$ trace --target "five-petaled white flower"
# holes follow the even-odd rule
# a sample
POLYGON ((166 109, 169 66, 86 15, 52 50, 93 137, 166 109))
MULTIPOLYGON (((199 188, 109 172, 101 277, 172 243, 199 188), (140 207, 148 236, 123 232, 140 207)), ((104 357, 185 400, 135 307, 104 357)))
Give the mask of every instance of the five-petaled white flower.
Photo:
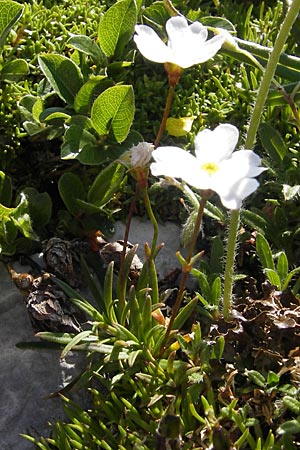
POLYGON ((189 25, 185 17, 180 16, 170 17, 166 24, 166 29, 168 36, 168 40, 167 45, 163 42, 156 32, 150 27, 145 25, 137 25, 135 28, 136 33, 134 39, 139 50, 145 58, 158 63, 169 63, 174 64, 184 69, 196 64, 202 63, 213 57, 221 47, 226 38, 221 34, 217 35, 207 41, 208 32, 207 28, 197 21, 189 25))
POLYGON ((206 129, 198 133, 195 139, 195 156, 177 147, 160 147, 153 151, 152 155, 155 161, 150 166, 152 174, 156 176, 162 175, 173 178, 180 178, 187 183, 196 188, 202 190, 211 190, 218 193, 224 206, 231 210, 235 210, 240 208, 244 199, 256 190, 259 184, 255 177, 267 169, 260 167, 261 158, 250 150, 240 150, 233 153, 238 141, 239 134, 237 128, 230 124, 223 124, 218 126, 213 130, 206 129))

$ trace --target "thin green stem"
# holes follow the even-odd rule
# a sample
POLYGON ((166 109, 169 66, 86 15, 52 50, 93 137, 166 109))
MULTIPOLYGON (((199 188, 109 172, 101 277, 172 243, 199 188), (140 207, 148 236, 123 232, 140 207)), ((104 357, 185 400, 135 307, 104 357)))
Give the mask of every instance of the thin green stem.
MULTIPOLYGON (((257 132, 271 83, 275 74, 276 68, 285 43, 293 24, 296 19, 300 9, 300 0, 294 0, 291 5, 280 28, 280 29, 263 75, 250 121, 245 143, 245 148, 249 149, 253 148, 256 138, 257 132)), ((238 231, 240 210, 235 210, 231 212, 227 250, 224 283, 224 294, 223 313, 226 320, 230 318, 231 301, 233 286, 234 257, 238 231)))
POLYGON ((207 193, 205 192, 201 199, 196 220, 195 224, 192 238, 190 243, 188 255, 186 259, 186 262, 182 269, 182 275, 180 285, 176 299, 169 322, 162 344, 161 349, 161 355, 163 354, 164 350, 172 329, 174 321, 181 305, 185 290, 186 286, 186 282, 189 274, 192 268, 191 262, 196 244, 203 217, 204 210, 207 200, 211 194, 209 190, 207 193))
POLYGON ((233 210, 231 213, 229 231, 228 238, 226 259, 225 272, 224 282, 223 313, 225 320, 229 320, 230 318, 231 302, 233 286, 234 262, 235 256, 236 240, 238 231, 239 223, 239 216, 240 218, 239 210, 233 210))
POLYGON ((136 183, 136 187, 133 199, 132 200, 130 206, 126 223, 126 227, 124 233, 123 246, 120 265, 119 276, 119 290, 118 295, 119 301, 120 309, 122 312, 125 306, 127 280, 125 280, 124 273, 125 260, 129 235, 130 228, 132 220, 133 214, 136 208, 136 203, 140 187, 139 183, 136 183))
POLYGON ((154 214, 152 208, 148 193, 148 187, 146 186, 142 189, 144 203, 151 222, 153 227, 153 236, 151 248, 151 253, 150 258, 154 259, 156 252, 157 248, 158 234, 158 224, 154 214))
POLYGON ((289 8, 281 26, 272 51, 269 58, 257 95, 257 97, 251 118, 245 143, 245 148, 250 149, 252 148, 255 142, 257 132, 261 117, 268 93, 270 85, 275 74, 276 68, 285 43, 288 37, 293 24, 296 19, 300 9, 300 0, 294 0, 289 8))
POLYGON ((175 85, 170 85, 169 88, 168 94, 164 111, 161 123, 154 144, 154 148, 158 147, 160 141, 163 133, 165 129, 166 122, 169 115, 170 110, 172 102, 174 97, 175 89, 175 85))

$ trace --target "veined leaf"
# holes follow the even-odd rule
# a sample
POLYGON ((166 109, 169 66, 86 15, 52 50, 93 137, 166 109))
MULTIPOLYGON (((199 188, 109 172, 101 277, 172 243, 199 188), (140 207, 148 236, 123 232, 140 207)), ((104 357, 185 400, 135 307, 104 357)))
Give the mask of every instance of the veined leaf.
POLYGON ((134 0, 121 0, 108 9, 101 20, 99 25, 98 36, 100 45, 104 53, 109 57, 115 55, 116 53, 120 55, 124 47, 133 33, 137 14, 136 5, 134 0))
POLYGON ((68 44, 79 51, 88 55, 92 57, 96 64, 102 67, 105 67, 107 63, 107 59, 100 47, 96 42, 89 37, 84 35, 74 35, 68 40, 68 44))
POLYGON ((48 81, 58 96, 68 104, 73 106, 75 97, 83 83, 83 78, 79 67, 70 59, 62 55, 56 54, 43 54, 38 57, 40 67, 48 81))
POLYGON ((102 206, 106 204, 111 198, 114 193, 115 193, 124 177, 125 169, 123 165, 115 163, 112 163, 99 173, 91 187, 88 193, 88 201, 98 206, 102 206))
POLYGON ((134 116, 134 95, 132 86, 122 85, 124 86, 115 86, 108 89, 98 96, 93 105, 91 113, 92 124, 100 136, 110 134, 120 143, 125 140, 129 132, 134 116))
POLYGON ((0 50, 2 50, 5 40, 14 24, 18 21, 21 16, 23 12, 24 6, 14 1, 6 0, 2 0, 4 1, 0 1, 0 50))

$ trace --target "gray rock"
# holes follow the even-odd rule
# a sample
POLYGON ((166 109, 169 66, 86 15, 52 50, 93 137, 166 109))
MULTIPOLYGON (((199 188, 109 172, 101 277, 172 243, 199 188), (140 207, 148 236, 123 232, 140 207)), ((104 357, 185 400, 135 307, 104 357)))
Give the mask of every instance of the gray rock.
POLYGON ((20 293, 12 282, 4 264, 0 263, 0 284, 1 288, 0 307, 0 346, 1 360, 0 383, 1 387, 0 396, 0 434, 1 450, 28 450, 34 448, 33 444, 21 437, 20 433, 25 433, 47 436, 49 432, 48 421, 60 419, 64 417, 60 399, 45 399, 48 394, 61 388, 78 372, 76 363, 77 357, 73 355, 67 361, 59 359, 59 351, 47 350, 21 350, 16 347, 17 342, 34 341, 34 334, 20 293))

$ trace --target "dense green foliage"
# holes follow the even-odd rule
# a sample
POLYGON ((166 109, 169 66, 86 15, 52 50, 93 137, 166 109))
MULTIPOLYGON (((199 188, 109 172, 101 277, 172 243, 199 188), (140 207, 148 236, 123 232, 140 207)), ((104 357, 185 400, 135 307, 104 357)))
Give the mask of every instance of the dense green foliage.
MULTIPOLYGON (((235 307, 235 321, 229 324, 219 316, 224 252, 222 241, 228 220, 227 213, 215 196, 207 206, 205 229, 210 255, 191 270, 198 283, 197 292, 185 295, 183 304, 172 326, 171 339, 164 340, 168 319, 162 312, 170 292, 158 289, 154 260, 155 251, 146 248, 146 261, 135 287, 126 283, 135 249, 128 253, 115 287, 113 265, 109 265, 100 289, 83 260, 82 267, 95 298, 94 306, 61 281, 61 287, 89 318, 89 326, 81 334, 41 333, 38 337, 55 343, 65 355, 71 350, 86 351, 89 367, 74 384, 90 394, 90 408, 84 410, 63 395, 63 403, 69 420, 53 423, 51 438, 26 436, 39 449, 180 449, 199 448, 262 450, 298 448, 300 431, 300 401, 296 341, 299 325, 297 320, 300 245, 299 238, 299 115, 298 111, 300 52, 297 36, 300 24, 297 19, 277 68, 276 83, 271 85, 254 149, 268 168, 261 178, 259 189, 247 201, 241 213, 240 246, 237 262, 239 270, 237 288, 240 304, 235 307), (271 292, 255 288, 267 279, 281 294, 271 292)), ((0 128, 3 132, 0 142, 0 246, 3 255, 16 255, 41 250, 41 239, 59 235, 68 239, 87 236, 98 230, 108 236, 116 217, 126 218, 136 183, 118 159, 131 146, 143 140, 153 142, 159 128, 168 86, 164 67, 147 61, 137 51, 132 37, 136 23, 147 22, 162 34, 169 13, 163 2, 123 0, 117 2, 91 1, 25 2, 23 13, 6 39, 2 54, 0 86, 2 97, 0 116, 0 128)), ((264 66, 288 7, 283 2, 176 1, 172 4, 191 21, 198 20, 212 29, 220 26, 237 33, 239 48, 223 48, 212 60, 185 70, 178 84, 169 116, 177 119, 193 117, 191 130, 179 137, 164 132, 162 143, 191 149, 195 134, 204 127, 213 128, 224 121, 239 127, 242 145, 263 73, 250 55, 264 66)), ((167 191, 150 177, 149 196, 137 201, 137 211, 143 215, 152 201, 154 212, 163 220, 189 218, 183 227, 183 239, 189 241, 194 222, 193 206, 185 192, 175 193, 171 186, 167 191), (178 200, 184 194, 186 202, 178 200)))

